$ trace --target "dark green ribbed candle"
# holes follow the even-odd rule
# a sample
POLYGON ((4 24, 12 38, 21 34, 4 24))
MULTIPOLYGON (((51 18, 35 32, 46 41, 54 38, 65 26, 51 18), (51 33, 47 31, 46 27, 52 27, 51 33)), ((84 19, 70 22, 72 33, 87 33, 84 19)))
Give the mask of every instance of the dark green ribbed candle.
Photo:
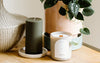
POLYGON ((26 43, 25 47, 26 47, 25 53, 30 54, 38 54, 42 53, 42 36, 43 26, 43 22, 41 18, 28 18, 26 21, 26 43))

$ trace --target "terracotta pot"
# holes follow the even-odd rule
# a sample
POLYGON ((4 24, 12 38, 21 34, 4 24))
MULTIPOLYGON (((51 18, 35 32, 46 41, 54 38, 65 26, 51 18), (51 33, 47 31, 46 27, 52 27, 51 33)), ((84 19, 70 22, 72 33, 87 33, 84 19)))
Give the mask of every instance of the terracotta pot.
MULTIPOLYGON (((57 31, 62 31, 67 32, 73 35, 76 35, 80 33, 79 29, 80 30, 81 27, 82 29, 82 25, 81 21, 79 22, 75 22, 75 20, 73 21, 71 21, 67 18, 66 17, 59 14, 59 10, 61 6, 65 6, 62 1, 58 1, 58 3, 54 6, 45 10, 45 21, 46 19, 45 26, 46 27, 45 30, 48 34, 49 33, 57 31)), ((78 21, 78 20, 77 19, 77 21, 78 21)))
MULTIPOLYGON (((77 36, 80 32, 80 28, 82 28, 82 21, 75 19, 74 19, 71 21, 66 17, 59 14, 59 10, 61 6, 65 6, 65 5, 62 1, 58 1, 58 3, 54 6, 45 10, 45 22, 46 20, 45 25, 45 32, 49 34, 56 31, 61 31, 69 33, 75 37, 77 38, 73 39, 75 42, 79 43, 79 45, 75 46, 73 46, 72 50, 74 50, 79 49, 82 45, 82 36, 78 37, 77 36), (77 42, 78 41, 80 42, 77 42)), ((44 38, 45 42, 44 43, 46 48, 49 50, 50 50, 50 38, 47 34, 47 37, 45 33, 45 40, 44 38)))

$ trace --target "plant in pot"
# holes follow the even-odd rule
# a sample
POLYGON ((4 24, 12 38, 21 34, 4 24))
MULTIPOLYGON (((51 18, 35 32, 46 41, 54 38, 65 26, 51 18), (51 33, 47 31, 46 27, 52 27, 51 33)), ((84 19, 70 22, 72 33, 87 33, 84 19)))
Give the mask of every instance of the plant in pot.
POLYGON ((73 35, 71 36, 77 37, 71 41, 79 44, 72 46, 73 51, 74 50, 79 49, 82 45, 82 35, 80 34, 84 34, 89 35, 90 33, 89 29, 86 27, 83 28, 82 23, 84 20, 84 16, 91 16, 94 12, 95 11, 91 8, 91 4, 92 0, 41 0, 39 1, 44 2, 45 16, 45 21, 46 19, 45 26, 45 33, 46 31, 45 36, 45 47, 50 50, 50 40, 49 36, 50 38, 50 33, 57 31, 62 31, 67 32, 71 34, 73 35))

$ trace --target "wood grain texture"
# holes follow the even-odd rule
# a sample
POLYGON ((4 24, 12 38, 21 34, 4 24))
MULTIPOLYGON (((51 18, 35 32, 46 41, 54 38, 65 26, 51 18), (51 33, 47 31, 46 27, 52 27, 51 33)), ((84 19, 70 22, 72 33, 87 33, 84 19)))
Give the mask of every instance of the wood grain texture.
MULTIPOLYGON (((49 52, 47 56, 41 58, 35 59, 31 59, 22 57, 18 55, 18 51, 17 50, 21 47, 25 45, 20 45, 18 46, 16 47, 18 48, 14 48, 10 51, 6 53, 0 53, 0 63, 100 63, 100 52, 98 52, 87 47, 86 46, 82 46, 82 48, 78 50, 72 52, 72 58, 70 60, 66 61, 56 61, 52 59, 51 58, 49 54, 51 52, 49 52)), ((25 40, 25 39, 22 41, 23 42, 19 44, 23 44, 25 40)))

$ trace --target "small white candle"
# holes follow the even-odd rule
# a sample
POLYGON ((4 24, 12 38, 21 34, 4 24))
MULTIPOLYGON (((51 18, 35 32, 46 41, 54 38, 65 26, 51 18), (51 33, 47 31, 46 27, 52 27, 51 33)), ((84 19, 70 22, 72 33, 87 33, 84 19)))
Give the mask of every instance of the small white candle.
POLYGON ((63 32, 53 32, 53 34, 52 32, 50 36, 51 42, 51 57, 56 60, 66 60, 71 58, 71 47, 69 42, 72 40, 72 37, 67 34, 69 33, 63 32))

